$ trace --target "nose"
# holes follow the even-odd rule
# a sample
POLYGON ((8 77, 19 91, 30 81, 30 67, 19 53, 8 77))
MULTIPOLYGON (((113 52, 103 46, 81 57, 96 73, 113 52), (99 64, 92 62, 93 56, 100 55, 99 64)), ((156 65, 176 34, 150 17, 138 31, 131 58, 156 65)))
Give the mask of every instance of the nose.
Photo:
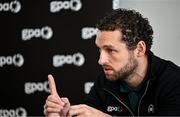
POLYGON ((108 58, 106 54, 102 51, 101 50, 99 57, 98 63, 101 65, 106 65, 104 64, 108 63, 108 58))

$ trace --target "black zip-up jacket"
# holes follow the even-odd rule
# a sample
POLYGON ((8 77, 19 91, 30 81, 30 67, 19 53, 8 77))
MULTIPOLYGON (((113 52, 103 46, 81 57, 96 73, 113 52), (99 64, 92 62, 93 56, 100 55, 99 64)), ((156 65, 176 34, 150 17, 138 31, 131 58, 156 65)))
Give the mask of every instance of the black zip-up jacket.
POLYGON ((102 111, 113 116, 159 116, 157 115, 166 116, 180 116, 180 67, 179 67, 170 61, 164 60, 156 56, 151 52, 148 56, 148 71, 146 75, 147 79, 145 83, 144 82, 143 90, 144 88, 142 95, 141 95, 137 105, 137 110, 133 111, 130 105, 128 95, 125 93, 120 92, 120 89, 121 81, 119 81, 113 82, 106 79, 104 75, 100 76, 95 83, 87 97, 85 99, 85 103, 90 106, 102 111))

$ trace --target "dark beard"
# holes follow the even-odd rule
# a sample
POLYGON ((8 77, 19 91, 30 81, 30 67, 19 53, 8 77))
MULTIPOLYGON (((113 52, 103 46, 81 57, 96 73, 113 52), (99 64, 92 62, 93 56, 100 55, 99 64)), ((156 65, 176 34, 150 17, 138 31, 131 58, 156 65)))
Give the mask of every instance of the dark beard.
POLYGON ((123 80, 128 79, 130 75, 131 76, 134 72, 135 74, 135 71, 138 65, 138 62, 137 61, 131 53, 130 54, 130 55, 128 63, 121 69, 117 72, 113 73, 115 74, 110 76, 105 76, 108 77, 106 78, 112 81, 123 80))

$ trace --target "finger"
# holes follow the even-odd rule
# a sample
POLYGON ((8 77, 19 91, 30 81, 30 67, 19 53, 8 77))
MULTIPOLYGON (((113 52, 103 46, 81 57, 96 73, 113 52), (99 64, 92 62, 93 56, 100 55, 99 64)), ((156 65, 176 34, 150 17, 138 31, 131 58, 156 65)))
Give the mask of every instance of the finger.
POLYGON ((59 105, 65 106, 64 105, 66 104, 58 97, 60 96, 55 96, 57 95, 53 96, 55 95, 49 95, 46 101, 46 103, 50 102, 55 103, 59 105))
POLYGON ((50 73, 50 75, 48 75, 49 86, 51 94, 54 95, 58 95, 56 88, 56 85, 53 77, 50 73))
POLYGON ((87 108, 87 105, 83 104, 77 104, 79 105, 75 105, 71 106, 71 109, 75 110, 79 109, 83 109, 87 108))
POLYGON ((69 105, 70 107, 70 103, 68 99, 69 98, 63 97, 62 96, 61 101, 62 101, 66 104, 64 105, 69 105))
POLYGON ((45 108, 56 108, 60 110, 61 111, 62 110, 64 105, 57 104, 53 102, 47 101, 46 104, 45 108))
POLYGON ((59 108, 54 108, 48 107, 43 111, 46 113, 61 113, 59 112, 63 109, 60 110, 59 108))
POLYGON ((69 98, 64 97, 60 99, 64 102, 64 105, 65 103, 63 110, 62 111, 62 115, 65 116, 66 116, 70 108, 70 103, 68 99, 69 98))
POLYGON ((43 107, 44 109, 48 107, 47 106, 46 103, 43 107))
POLYGON ((46 109, 45 108, 43 112, 45 116, 46 115, 47 115, 46 109))
POLYGON ((68 111, 68 116, 78 116, 83 115, 84 111, 84 110, 81 105, 73 105, 75 106, 71 106, 69 112, 68 111))

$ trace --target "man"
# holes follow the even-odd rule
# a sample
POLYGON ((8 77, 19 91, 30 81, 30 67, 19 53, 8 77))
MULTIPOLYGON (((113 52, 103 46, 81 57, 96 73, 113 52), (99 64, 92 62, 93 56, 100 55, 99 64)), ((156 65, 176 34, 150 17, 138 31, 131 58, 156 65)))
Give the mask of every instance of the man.
POLYGON ((51 95, 47 98, 46 103, 44 107, 44 111, 45 115, 50 116, 91 116, 89 117, 100 116, 104 117, 113 116, 154 116, 162 115, 160 116, 169 115, 180 115, 180 68, 172 62, 164 60, 154 55, 150 50, 152 43, 153 36, 153 31, 147 19, 142 17, 143 16, 134 10, 118 9, 113 11, 102 19, 100 21, 97 25, 98 31, 95 43, 99 49, 100 55, 98 63, 103 67, 104 74, 99 77, 92 88, 89 94, 85 100, 85 104, 75 105, 71 106, 67 98, 60 98, 56 90, 54 81, 51 75, 48 76, 51 90, 51 95))

